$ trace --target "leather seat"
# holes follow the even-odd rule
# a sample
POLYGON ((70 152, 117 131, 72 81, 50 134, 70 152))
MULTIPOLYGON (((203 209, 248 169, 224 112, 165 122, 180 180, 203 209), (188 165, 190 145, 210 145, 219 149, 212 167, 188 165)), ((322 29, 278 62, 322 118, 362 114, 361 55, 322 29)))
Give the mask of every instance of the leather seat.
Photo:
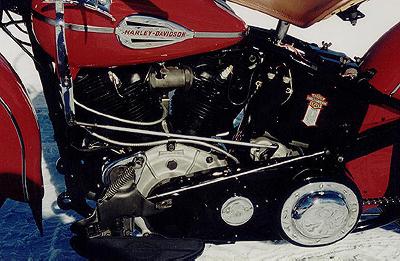
POLYGON ((283 20, 300 27, 308 27, 321 20, 346 9, 355 4, 365 1, 366 0, 228 0, 230 1, 249 8, 265 13, 281 20, 283 20))

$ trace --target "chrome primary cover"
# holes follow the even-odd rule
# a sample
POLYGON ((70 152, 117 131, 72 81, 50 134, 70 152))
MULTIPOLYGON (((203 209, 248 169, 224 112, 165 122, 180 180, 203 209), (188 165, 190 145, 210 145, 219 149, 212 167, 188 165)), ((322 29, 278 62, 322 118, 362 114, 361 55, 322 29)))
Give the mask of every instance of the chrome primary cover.
POLYGON ((352 231, 358 221, 360 208, 359 202, 357 197, 353 190, 342 184, 334 182, 317 182, 308 184, 297 189, 287 198, 282 208, 280 221, 282 229, 288 238, 298 244, 306 246, 314 246, 330 244, 335 242, 343 238, 352 231))

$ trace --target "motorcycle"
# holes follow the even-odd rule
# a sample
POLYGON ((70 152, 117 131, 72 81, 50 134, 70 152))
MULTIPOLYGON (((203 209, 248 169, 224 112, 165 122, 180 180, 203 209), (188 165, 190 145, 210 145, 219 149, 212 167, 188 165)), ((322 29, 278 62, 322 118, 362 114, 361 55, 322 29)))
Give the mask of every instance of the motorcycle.
MULTIPOLYGON (((354 25, 363 15, 357 8, 364 0, 294 1, 231 0, 236 3, 279 18, 277 29, 269 30, 245 25, 224 0, 169 1, 157 0, 0 0, 0 26, 33 60, 40 77, 60 156, 56 169, 65 177, 66 191, 58 196, 57 203, 62 210, 75 210, 83 218, 70 226, 75 236, 71 242, 83 256, 134 258, 140 255, 168 258, 192 258, 201 253, 205 242, 232 242, 240 240, 264 240, 276 235, 300 246, 322 246, 337 242, 352 232, 378 227, 400 219, 400 76, 399 72, 400 22, 379 39, 363 58, 351 59, 345 54, 330 50, 328 43, 320 46, 297 39, 287 34, 290 25, 306 28, 335 14, 354 25), (29 36, 30 43, 21 41, 8 30, 13 25, 29 36), (376 208, 380 212, 372 218, 366 213, 376 208)), ((41 200, 43 196, 40 133, 34 111, 23 85, 9 63, 0 54, 0 145, 1 163, 0 167, 1 203, 7 198, 30 203, 37 226, 41 230, 41 200)))

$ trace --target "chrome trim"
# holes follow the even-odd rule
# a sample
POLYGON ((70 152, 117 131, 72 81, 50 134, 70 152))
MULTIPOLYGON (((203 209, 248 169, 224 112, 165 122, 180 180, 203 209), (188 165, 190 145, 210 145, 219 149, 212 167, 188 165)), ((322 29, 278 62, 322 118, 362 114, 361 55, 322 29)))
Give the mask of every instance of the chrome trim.
MULTIPOLYGON (((70 23, 64 23, 66 29, 74 31, 85 32, 98 33, 113 34, 115 31, 115 29, 111 27, 103 27, 87 25, 83 25, 70 23)), ((246 32, 190 32, 193 34, 192 38, 239 38, 245 36, 246 32)), ((37 19, 53 26, 57 26, 57 22, 53 19, 46 17, 39 13, 34 11, 33 16, 37 19)))
POLYGON ((172 21, 156 18, 156 17, 140 15, 132 15, 124 18, 115 29, 115 33, 120 43, 125 46, 132 49, 148 49, 166 46, 185 41, 186 40, 194 38, 238 38, 243 36, 243 32, 195 32, 172 21))
POLYGON ((22 183, 24 200, 29 202, 29 194, 27 188, 26 164, 26 159, 25 152, 26 154, 25 145, 23 139, 22 133, 17 121, 11 110, 1 97, 0 98, 0 103, 4 108, 9 116, 12 122, 17 133, 20 144, 21 149, 22 165, 22 183))
POLYGON ((325 154, 326 152, 325 151, 321 151, 313 154, 296 158, 295 158, 278 163, 267 166, 262 167, 251 170, 236 174, 231 176, 223 177, 192 186, 179 189, 164 193, 152 196, 146 199, 150 200, 181 193, 188 190, 189 190, 198 188, 217 183, 232 179, 236 179, 240 177, 274 168, 294 162, 296 162, 305 159, 317 157, 325 154))
MULTIPOLYGON (((110 12, 110 8, 112 3, 111 0, 61 0, 64 4, 80 5, 88 9, 99 12, 101 14, 106 16, 112 20, 112 21, 116 21, 116 19, 112 16, 110 12), (100 3, 103 2, 105 3, 100 3)), ((43 1, 43 3, 52 4, 54 4, 60 0, 44 0, 43 1)))
POLYGON ((390 94, 390 97, 394 96, 400 89, 400 83, 397 85, 397 88, 396 86, 390 94))
POLYGON ((72 126, 75 112, 74 104, 73 85, 72 75, 71 75, 68 60, 68 54, 66 42, 65 31, 64 8, 64 4, 63 0, 55 0, 56 21, 55 22, 56 45, 57 63, 57 68, 59 76, 61 89, 63 98, 65 116, 68 124, 72 126))
POLYGON ((113 34, 114 32, 114 28, 106 27, 91 26, 74 24, 66 23, 65 26, 65 28, 73 31, 86 32, 96 33, 100 33, 113 34))
MULTIPOLYGON (((113 34, 115 30, 113 29, 115 28, 108 27, 104 27, 85 25, 81 25, 77 24, 67 23, 64 22, 65 28, 74 31, 85 32, 96 33, 100 33, 113 34)), ((53 26, 56 26, 56 21, 53 19, 46 17, 41 14, 37 12, 33 11, 33 17, 41 21, 53 26)))
POLYGON ((193 38, 239 38, 244 36, 246 34, 243 32, 195 32, 193 38))

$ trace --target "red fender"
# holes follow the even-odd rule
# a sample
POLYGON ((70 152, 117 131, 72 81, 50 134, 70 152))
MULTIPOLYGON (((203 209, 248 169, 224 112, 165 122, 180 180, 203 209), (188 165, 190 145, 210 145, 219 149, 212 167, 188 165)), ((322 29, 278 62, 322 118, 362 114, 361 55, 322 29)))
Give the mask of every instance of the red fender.
MULTIPOLYGON (((400 84, 400 23, 398 23, 372 46, 363 59, 362 70, 375 69, 377 72, 370 82, 374 87, 383 93, 389 95, 395 91, 400 84)), ((399 161, 400 159, 393 159, 394 146, 392 145, 382 149, 348 163, 347 166, 360 190, 363 198, 374 198, 383 197, 388 189, 391 172, 400 170, 393 168, 393 160, 399 161)), ((362 132, 371 128, 396 120, 400 119, 400 114, 398 112, 374 105, 370 105, 360 130, 362 132)), ((400 89, 391 96, 400 100, 400 89)))
POLYGON ((0 53, 0 159, 0 198, 3 203, 6 198, 26 202, 28 202, 32 209, 34 216, 40 230, 41 228, 41 211, 43 192, 43 183, 41 169, 41 144, 39 127, 36 116, 25 89, 21 81, 5 58, 0 53))

